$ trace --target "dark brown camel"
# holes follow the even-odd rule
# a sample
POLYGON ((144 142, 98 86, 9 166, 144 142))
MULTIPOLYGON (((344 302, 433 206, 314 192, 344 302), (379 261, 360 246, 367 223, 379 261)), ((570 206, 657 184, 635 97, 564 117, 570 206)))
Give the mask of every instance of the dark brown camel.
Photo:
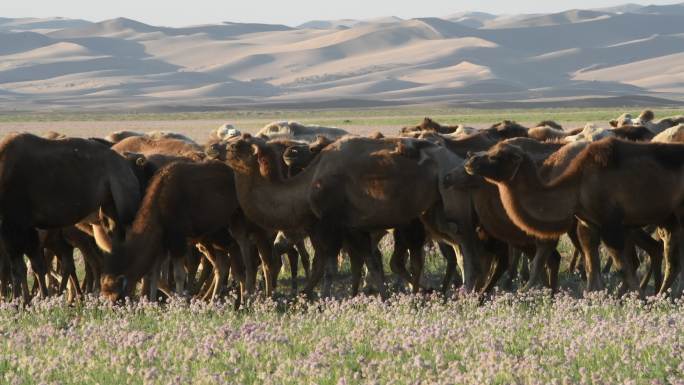
MULTIPOLYGON (((239 206, 236 198, 233 172, 229 166, 217 161, 208 161, 204 163, 188 163, 178 162, 168 165, 157 172, 151 181, 139 210, 124 242, 114 243, 111 255, 106 255, 102 279, 102 293, 113 300, 117 300, 131 293, 135 282, 147 275, 152 279, 147 295, 154 296, 157 289, 156 281, 161 263, 168 257, 179 262, 174 264, 174 279, 177 285, 184 282, 181 259, 185 255, 189 240, 194 243, 223 230, 227 232, 234 217, 239 214, 239 206)), ((266 275, 267 291, 271 288, 270 278, 271 272, 266 275)), ((266 268, 270 267, 270 260, 264 263, 266 268)), ((182 287, 176 287, 177 292, 182 292, 182 287)))
MULTIPOLYGON (((26 269, 22 255, 27 254, 36 264, 33 269, 44 276, 46 272, 39 262, 42 258, 35 228, 48 229, 59 228, 75 224, 91 214, 99 211, 101 219, 107 224, 106 228, 113 234, 122 235, 125 225, 132 221, 140 200, 138 183, 126 160, 102 144, 89 140, 73 138, 51 140, 24 133, 6 136, 0 143, 0 215, 2 222, 0 233, 10 260, 12 271, 14 296, 19 296, 22 292, 27 300, 26 269)), ((46 293, 42 278, 39 282, 42 294, 46 293)))
MULTIPOLYGON (((540 238, 551 238, 567 231, 573 223, 575 216, 599 229, 601 237, 611 253, 617 256, 633 250, 631 242, 626 242, 625 228, 640 227, 653 224, 662 226, 675 238, 665 244, 668 266, 661 291, 667 290, 674 279, 676 261, 674 251, 681 235, 678 223, 684 198, 684 145, 668 144, 634 143, 611 138, 588 144, 573 160, 558 177, 547 182, 542 179, 533 161, 521 148, 504 143, 497 145, 485 154, 471 157, 466 163, 466 169, 469 173, 482 176, 497 185, 506 211, 516 225, 525 231, 540 238), (618 195, 615 191, 616 186, 624 186, 618 195), (651 186, 660 186, 655 191, 651 186)), ((632 258, 618 258, 614 261, 624 265, 617 268, 625 274, 625 279, 630 289, 639 290, 632 258)))

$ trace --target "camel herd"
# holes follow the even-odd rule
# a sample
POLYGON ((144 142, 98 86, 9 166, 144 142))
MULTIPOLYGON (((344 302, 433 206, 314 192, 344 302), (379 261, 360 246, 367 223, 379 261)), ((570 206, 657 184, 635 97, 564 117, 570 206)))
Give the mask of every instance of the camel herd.
POLYGON ((239 301, 258 290, 257 274, 262 271, 265 296, 274 295, 285 255, 292 273, 292 290, 296 292, 300 260, 306 277, 303 293, 310 297, 321 283, 321 295, 329 297, 340 257, 350 258, 353 296, 359 292, 365 266, 368 284, 384 298, 387 286, 379 242, 390 230, 395 243, 389 265, 398 282, 407 283, 415 293, 423 289, 424 250, 427 242, 436 242, 447 264, 441 291, 460 284, 465 291, 487 293, 497 284, 509 286, 523 264, 525 289, 541 286, 557 289, 561 254, 557 251, 560 236, 567 235, 576 249, 570 268, 584 271, 587 291, 604 289, 599 250, 602 243, 622 280, 618 292, 634 291, 645 296, 653 281, 653 292, 680 295, 684 284, 684 253, 681 217, 684 213, 684 116, 655 120, 652 111, 643 111, 636 119, 625 113, 605 128, 592 124, 570 131, 549 120, 529 129, 509 120, 481 130, 460 125, 446 127, 426 117, 418 126, 405 127, 395 136, 354 136, 341 129, 274 121, 255 135, 244 134, 228 124, 218 128, 204 146, 180 134, 166 132, 142 133, 120 131, 103 138, 69 138, 53 132, 41 137, 27 133, 9 134, 0 143, 0 289, 3 296, 29 301, 31 297, 69 292, 71 297, 96 292, 113 301, 138 295, 156 299, 161 295, 194 296, 208 300, 220 299, 236 283, 239 301), (79 281, 73 251, 79 249, 83 257, 85 275, 79 281), (639 249, 648 254, 648 267, 640 280, 637 272, 641 259, 639 249), (30 263, 33 285, 29 285, 26 257, 30 263), (312 259, 305 245, 308 238, 314 252, 312 259))

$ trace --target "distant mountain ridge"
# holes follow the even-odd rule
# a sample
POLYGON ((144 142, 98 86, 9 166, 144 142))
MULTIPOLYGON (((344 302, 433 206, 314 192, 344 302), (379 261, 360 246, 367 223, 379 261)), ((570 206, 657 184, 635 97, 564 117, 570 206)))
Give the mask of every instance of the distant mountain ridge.
POLYGON ((161 109, 176 105, 191 109, 233 105, 248 106, 270 105, 319 106, 427 103, 478 105, 521 103, 559 104, 581 100, 605 100, 606 104, 648 99, 654 103, 683 103, 684 87, 684 3, 658 6, 626 5, 600 9, 578 9, 549 14, 519 15, 494 15, 482 12, 462 12, 441 17, 320 20, 306 22, 296 27, 254 23, 226 23, 176 28, 150 25, 126 17, 96 22, 63 18, 35 19, 0 18, 0 109, 161 109))

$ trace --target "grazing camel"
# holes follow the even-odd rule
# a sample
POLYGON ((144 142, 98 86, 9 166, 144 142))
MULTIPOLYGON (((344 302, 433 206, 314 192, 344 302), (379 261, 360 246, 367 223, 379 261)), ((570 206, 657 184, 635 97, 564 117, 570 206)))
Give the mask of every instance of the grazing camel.
MULTIPOLYGON (((29 299, 26 284, 26 267, 23 261, 23 254, 29 255, 35 271, 43 276, 46 272, 39 249, 36 228, 45 229, 59 228, 75 224, 93 213, 99 212, 99 218, 111 235, 123 235, 125 225, 132 221, 140 200, 138 181, 124 158, 98 142, 84 139, 70 138, 55 140, 45 139, 28 133, 7 135, 0 143, 0 216, 2 220, 0 227, 0 236, 5 245, 12 272, 14 295, 18 297, 23 293, 24 299, 29 299)), ((45 281, 38 279, 42 295, 46 294, 45 281)))
MULTIPOLYGON (((483 154, 473 156, 464 164, 469 174, 482 176, 498 187, 504 207, 515 224, 528 233, 541 238, 552 238, 570 230, 575 217, 599 229, 601 237, 613 256, 621 256, 623 252, 633 251, 633 247, 625 235, 625 228, 635 228, 653 224, 661 226, 673 237, 665 246, 668 265, 661 292, 668 289, 674 278, 676 261, 674 252, 682 234, 678 224, 684 199, 684 146, 673 144, 634 143, 611 138, 588 144, 559 175, 547 182, 540 177, 538 169, 528 154, 518 147, 503 142, 483 154), (618 195, 615 187, 623 187, 618 195), (655 191, 649 186, 661 186, 655 191)), ((614 257, 630 289, 640 290, 631 257, 614 257)))
POLYGON ((237 212, 239 207, 235 194, 233 171, 221 161, 208 161, 204 163, 189 163, 177 162, 166 166, 157 172, 150 183, 140 207, 124 241, 115 241, 112 246, 112 253, 105 256, 101 281, 102 294, 111 300, 116 301, 131 294, 136 282, 145 276, 150 278, 149 292, 143 294, 155 299, 160 265, 169 257, 174 261, 174 280, 177 286, 176 291, 181 294, 183 290, 182 284, 185 280, 181 259, 186 255, 189 240, 200 240, 205 237, 212 236, 223 230, 227 235, 231 220, 237 212))

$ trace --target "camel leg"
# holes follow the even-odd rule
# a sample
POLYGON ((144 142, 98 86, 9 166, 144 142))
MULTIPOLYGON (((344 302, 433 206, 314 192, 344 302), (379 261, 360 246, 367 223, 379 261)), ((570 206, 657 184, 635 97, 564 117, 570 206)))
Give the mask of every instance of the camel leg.
POLYGON ((603 268, 602 273, 607 275, 608 274, 610 273, 612 268, 613 260, 612 258, 608 258, 603 268))
POLYGON ((623 283, 622 288, 618 294, 626 290, 632 290, 638 292, 641 298, 642 294, 636 272, 636 268, 634 265, 634 245, 631 237, 627 237, 623 228, 619 227, 606 227, 601 230, 601 237, 623 279, 623 283))
POLYGON ((21 230, 22 226, 8 223, 4 220, 0 222, 0 235, 1 235, 8 261, 12 284, 12 294, 15 299, 21 298, 27 304, 30 300, 30 296, 27 279, 27 268, 23 257, 26 241, 26 233, 21 230))
POLYGON ((186 290, 189 294, 193 294, 196 292, 198 284, 197 283, 197 275, 202 256, 199 250, 195 247, 188 247, 188 252, 184 260, 185 269, 187 273, 186 280, 186 290))
MULTIPOLYGON (((209 261, 204 251, 201 251, 203 257, 200 262, 201 266, 201 270, 198 278, 196 282, 196 289, 194 290, 194 294, 201 298, 207 291, 210 284, 211 286, 210 278, 213 274, 213 263, 209 261)), ((203 244, 201 247, 204 248, 203 244)))
POLYGON ((442 294, 446 294, 455 277, 461 277, 456 274, 457 258, 453 248, 449 245, 443 242, 438 242, 437 245, 442 255, 445 260, 446 266, 446 270, 441 285, 441 290, 442 294))
POLYGON ((279 273, 282 266, 282 259, 279 257, 274 259, 273 245, 274 237, 269 235, 264 231, 259 230, 256 235, 256 243, 260 259, 264 276, 266 296, 271 297, 275 292, 279 273))
POLYGON ((351 258, 364 260, 373 285, 380 294, 382 298, 386 298, 386 295, 384 281, 384 274, 381 257, 380 253, 374 253, 373 250, 370 233, 358 231, 349 231, 347 235, 347 240, 348 250, 351 258))
POLYGON ((480 242, 474 234, 464 234, 460 243, 455 245, 454 251, 456 252, 457 258, 462 273, 463 287, 466 292, 473 292, 474 291, 481 276, 478 256, 482 255, 482 249, 479 244, 480 242))
POLYGON ((490 272, 488 275, 484 285, 480 292, 482 294, 490 293, 494 288, 506 271, 509 264, 509 258, 508 251, 506 251, 506 254, 502 254, 496 253, 492 256, 492 263, 490 267, 490 272))
POLYGON ((220 298, 227 290, 227 284, 228 272, 230 264, 229 258, 227 254, 223 252, 218 250, 214 250, 214 259, 216 264, 214 267, 214 284, 213 291, 211 295, 211 300, 216 300, 220 298))
POLYGON ((413 292, 416 293, 421 289, 420 283, 425 263, 424 251, 424 247, 426 239, 426 235, 424 225, 419 220, 415 220, 406 228, 404 228, 402 232, 407 241, 409 249, 412 282, 411 280, 413 292))
POLYGON ((406 268, 408 248, 407 241, 402 229, 396 228, 393 232, 394 246, 392 255, 390 259, 390 269, 396 277, 396 283, 395 285, 397 289, 404 287, 405 283, 414 281, 406 268))
POLYGON ((30 229, 28 232, 28 237, 26 247, 25 249, 31 263, 31 266, 35 274, 40 296, 45 299, 48 295, 48 286, 46 280, 48 276, 48 267, 44 257, 38 237, 38 232, 34 229, 30 229))
POLYGON ((508 245, 508 265, 506 268, 506 277, 503 286, 507 290, 512 290, 514 281, 518 276, 518 270, 522 253, 518 248, 508 245))
POLYGON ((643 250, 649 255, 650 261, 648 271, 645 275, 640 285, 641 289, 646 291, 651 275, 653 278, 656 293, 662 284, 663 245, 660 241, 656 240, 648 233, 642 229, 638 229, 631 232, 636 245, 643 250))
POLYGON ((552 241, 538 241, 537 244, 535 255, 532 262, 532 267, 530 273, 530 279, 523 288, 523 291, 544 285, 542 277, 544 274, 544 269, 548 262, 548 258, 551 253, 556 247, 558 241, 557 239, 552 241))
POLYGON ((351 296, 354 297, 358 295, 360 290, 360 287, 363 275, 363 268, 364 264, 363 257, 361 253, 350 250, 350 246, 345 242, 344 248, 346 252, 349 256, 350 261, 351 283, 351 296))
POLYGON ((300 239, 295 242, 295 246, 300 257, 305 274, 305 276, 307 279, 310 275, 310 256, 306 248, 304 243, 304 239, 300 239))
POLYGON ((684 232, 680 228, 677 234, 677 241, 675 247, 678 258, 679 274, 679 282, 677 288, 673 291, 673 295, 676 299, 681 296, 684 289, 684 232))
POLYGON ((159 286, 159 279, 161 271, 160 272, 161 267, 160 263, 156 263, 155 265, 147 275, 146 277, 148 281, 147 293, 144 293, 149 301, 157 301, 157 297, 159 286))
POLYGON ((333 278, 334 272, 331 264, 334 264, 341 248, 342 240, 339 231, 329 225, 324 221, 320 221, 317 225, 313 227, 310 233, 310 239, 315 251, 312 269, 311 276, 302 292, 311 299, 313 290, 322 279, 324 280, 322 294, 325 298, 330 296, 331 282, 329 281, 333 278))
POLYGON ((558 290, 558 280, 561 258, 561 256, 555 248, 554 248, 550 254, 547 263, 546 270, 548 278, 547 282, 553 293, 556 293, 558 290))
POLYGON ((522 282, 528 282, 530 278, 530 265, 529 256, 523 253, 522 253, 520 258, 521 262, 520 274, 520 278, 522 282))
MULTIPOLYGON (((286 252, 289 264, 290 269, 291 281, 291 286, 292 294, 295 295, 298 291, 298 264, 299 256, 294 246, 291 245, 286 252)), ((278 258, 277 254, 275 258, 278 258)))
POLYGON ((590 292, 603 290, 605 286, 600 271, 600 256, 599 252, 600 240, 599 232, 582 223, 577 223, 577 232, 578 238, 585 260, 584 266, 587 278, 587 283, 586 290, 590 292))

